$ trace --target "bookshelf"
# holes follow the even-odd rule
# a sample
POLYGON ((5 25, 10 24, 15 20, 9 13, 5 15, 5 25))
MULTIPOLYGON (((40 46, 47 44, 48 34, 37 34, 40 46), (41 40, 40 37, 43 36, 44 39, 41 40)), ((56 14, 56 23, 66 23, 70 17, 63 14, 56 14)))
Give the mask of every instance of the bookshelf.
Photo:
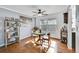
POLYGON ((61 42, 68 44, 67 43, 67 38, 68 34, 67 27, 65 26, 63 26, 60 32, 62 33, 60 33, 61 37, 61 42))
POLYGON ((19 42, 19 24, 18 19, 15 19, 11 17, 9 18, 10 17, 5 17, 4 24, 4 43, 6 48, 8 46, 6 45, 14 44, 12 43, 19 42))

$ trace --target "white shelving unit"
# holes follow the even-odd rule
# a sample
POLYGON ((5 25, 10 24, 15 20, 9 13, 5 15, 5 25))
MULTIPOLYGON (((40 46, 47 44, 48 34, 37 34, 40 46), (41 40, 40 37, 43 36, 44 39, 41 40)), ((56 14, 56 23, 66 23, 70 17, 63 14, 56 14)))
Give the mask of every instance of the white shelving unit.
POLYGON ((7 46, 7 45, 17 42, 19 42, 19 24, 18 19, 10 18, 12 17, 8 18, 10 17, 5 17, 4 24, 4 44, 6 48, 7 46))

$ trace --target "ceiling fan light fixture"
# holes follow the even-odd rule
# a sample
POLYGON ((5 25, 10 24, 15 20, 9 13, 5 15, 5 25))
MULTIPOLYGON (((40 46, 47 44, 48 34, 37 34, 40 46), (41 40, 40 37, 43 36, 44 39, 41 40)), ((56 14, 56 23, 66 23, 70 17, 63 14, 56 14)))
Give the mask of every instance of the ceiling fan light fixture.
POLYGON ((37 13, 33 16, 45 16, 49 14, 45 14, 43 13, 47 11, 44 10, 43 12, 41 9, 38 9, 37 12, 33 11, 33 13, 37 13))
POLYGON ((38 14, 38 16, 44 16, 42 14, 38 14))

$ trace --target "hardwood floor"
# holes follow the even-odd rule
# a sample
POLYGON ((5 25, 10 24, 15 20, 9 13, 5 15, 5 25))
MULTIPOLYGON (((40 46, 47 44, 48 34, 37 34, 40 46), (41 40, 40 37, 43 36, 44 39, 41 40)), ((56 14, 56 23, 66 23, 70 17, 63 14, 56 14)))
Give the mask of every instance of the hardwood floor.
MULTIPOLYGON (((3 47, 0 48, 0 53, 41 53, 40 48, 40 47, 33 44, 31 38, 32 37, 21 40, 19 43, 15 43, 10 45, 9 44, 7 48, 3 47)), ((52 42, 52 45, 50 46, 54 47, 51 49, 55 49, 53 51, 57 53, 74 53, 74 51, 70 49, 68 49, 66 45, 62 43, 58 40, 54 39, 51 38, 52 42)))

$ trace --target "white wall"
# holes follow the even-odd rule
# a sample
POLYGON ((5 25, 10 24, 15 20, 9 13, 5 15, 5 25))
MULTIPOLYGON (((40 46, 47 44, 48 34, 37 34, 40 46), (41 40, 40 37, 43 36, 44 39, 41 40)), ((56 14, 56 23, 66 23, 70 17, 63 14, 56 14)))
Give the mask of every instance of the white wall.
POLYGON ((33 23, 29 22, 25 24, 21 24, 20 31, 20 40, 31 36, 32 30, 31 32, 32 28, 32 24, 33 23))
POLYGON ((76 29, 77 27, 76 32, 76 52, 79 53, 79 6, 76 6, 76 14, 77 12, 76 17, 77 15, 76 22, 76 29))
POLYGON ((68 48, 70 48, 71 50, 72 46, 72 7, 70 5, 68 12, 68 33, 67 44, 68 48))
POLYGON ((56 37, 60 39, 60 30, 62 27, 64 23, 64 17, 63 13, 59 13, 57 17, 57 33, 56 37))
POLYGON ((0 46, 2 46, 4 42, 4 18, 0 17, 0 46))

